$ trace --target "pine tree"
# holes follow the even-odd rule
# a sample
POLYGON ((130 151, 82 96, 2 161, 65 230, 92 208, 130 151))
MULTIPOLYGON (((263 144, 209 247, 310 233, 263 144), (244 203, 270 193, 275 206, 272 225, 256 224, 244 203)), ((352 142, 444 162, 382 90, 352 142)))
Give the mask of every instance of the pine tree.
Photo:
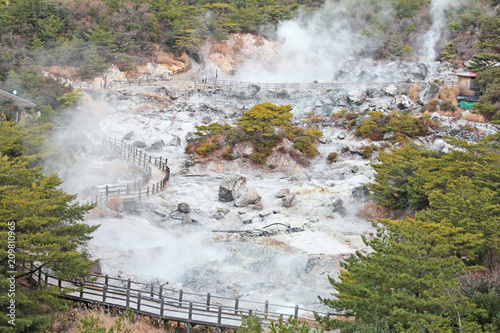
MULTIPOLYGON (((374 252, 366 255, 358 252, 341 264, 340 282, 330 277, 330 282, 335 289, 334 299, 320 299, 323 303, 338 311, 345 311, 347 316, 355 316, 357 323, 369 323, 380 322, 391 330, 410 332, 447 332, 455 328, 465 331, 473 331, 480 328, 472 321, 474 316, 481 312, 463 296, 459 293, 458 282, 456 276, 464 270, 464 265, 457 257, 450 256, 455 246, 465 240, 458 234, 459 229, 446 222, 438 223, 430 223, 410 219, 403 221, 384 220, 378 227, 376 236, 371 240, 363 239, 366 245, 370 246, 374 252)), ((326 327, 340 327, 347 324, 324 318, 322 320, 326 327)))
POLYGON ((2 121, 2 129, 12 128, 0 132, 0 144, 2 148, 0 161, 0 287, 9 287, 7 277, 13 277, 16 282, 15 298, 10 297, 5 293, 0 294, 0 305, 4 310, 13 298, 16 302, 16 327, 8 323, 9 317, 0 316, 0 331, 5 332, 35 332, 44 331, 53 320, 53 312, 64 309, 64 302, 58 298, 62 292, 57 288, 40 285, 34 286, 29 278, 30 273, 35 273, 41 269, 50 270, 52 275, 66 279, 87 275, 93 262, 88 259, 86 254, 77 251, 79 246, 90 239, 90 234, 97 228, 78 223, 92 207, 91 205, 81 205, 74 203, 75 196, 64 193, 59 187, 61 181, 57 175, 46 176, 37 168, 28 168, 29 161, 23 154, 22 141, 27 134, 17 125, 2 121))

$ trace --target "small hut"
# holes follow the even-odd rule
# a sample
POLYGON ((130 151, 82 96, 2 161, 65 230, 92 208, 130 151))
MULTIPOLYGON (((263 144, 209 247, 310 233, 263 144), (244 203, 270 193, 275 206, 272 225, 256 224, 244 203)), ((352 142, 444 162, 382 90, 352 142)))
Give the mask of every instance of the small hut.
POLYGON ((0 89, 0 114, 5 113, 4 107, 5 109, 8 104, 15 106, 14 110, 10 109, 11 113, 7 113, 8 116, 12 117, 15 122, 21 121, 22 115, 25 114, 25 110, 33 108, 37 105, 15 95, 8 92, 0 89))
POLYGON ((465 72, 463 73, 456 73, 455 76, 456 74, 458 78, 459 86, 460 86, 470 91, 474 91, 474 92, 479 90, 479 88, 475 82, 474 81, 477 75, 477 73, 471 72, 465 72))

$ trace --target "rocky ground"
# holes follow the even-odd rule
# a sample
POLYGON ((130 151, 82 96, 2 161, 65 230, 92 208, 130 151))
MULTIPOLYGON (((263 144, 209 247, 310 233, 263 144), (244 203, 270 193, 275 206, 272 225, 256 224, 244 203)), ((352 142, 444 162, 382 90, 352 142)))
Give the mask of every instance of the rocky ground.
MULTIPOLYGON (((168 158, 172 176, 166 190, 138 204, 101 207, 86 219, 86 223, 101 225, 85 249, 100 261, 103 273, 154 283, 168 283, 174 287, 257 300, 269 300, 275 303, 300 304, 312 309, 321 309, 317 296, 328 297, 332 291, 326 276, 337 276, 342 259, 358 250, 368 251, 360 236, 371 237, 374 230, 369 222, 356 215, 367 203, 365 184, 373 180, 372 161, 360 157, 362 146, 372 143, 356 138, 345 122, 325 121, 316 124, 324 133, 317 155, 306 168, 285 155, 275 152, 264 166, 256 166, 241 156, 251 152, 251 147, 241 145, 236 148, 236 160, 226 161, 216 157, 201 161, 186 155, 184 149, 197 125, 213 123, 231 124, 253 105, 267 101, 279 105, 292 104, 295 124, 305 125, 311 116, 324 117, 345 109, 365 117, 368 110, 388 111, 392 109, 414 113, 436 96, 436 83, 424 83, 417 103, 408 98, 408 90, 412 82, 346 85, 341 89, 297 90, 268 91, 256 85, 235 89, 193 89, 192 79, 203 71, 196 68, 191 72, 155 86, 89 93, 85 105, 78 110, 78 119, 68 133, 74 137, 79 130, 87 136, 98 132, 130 142, 142 142, 150 153, 168 158), (329 164, 326 158, 330 152, 340 153, 337 161, 329 164)), ((435 113, 430 116, 441 124, 427 136, 416 141, 437 150, 449 149, 442 138, 447 134, 472 141, 498 130, 490 124, 468 122, 463 116, 448 117, 435 113)), ((78 169, 86 169, 86 163, 92 164, 91 173, 94 177, 85 177, 85 185, 102 182, 106 173, 108 182, 117 182, 129 171, 107 164, 99 171, 95 166, 96 157, 89 153, 89 149, 79 149, 78 169), (109 176, 110 168, 118 172, 109 176)), ((66 179, 75 180, 75 175, 68 171, 62 173, 66 179)), ((74 158, 66 164, 75 164, 74 158)))

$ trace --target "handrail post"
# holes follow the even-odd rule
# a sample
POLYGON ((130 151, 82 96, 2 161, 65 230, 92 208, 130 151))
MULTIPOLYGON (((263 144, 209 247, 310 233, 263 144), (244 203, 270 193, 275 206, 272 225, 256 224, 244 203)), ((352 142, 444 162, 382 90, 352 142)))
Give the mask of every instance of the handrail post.
POLYGON ((137 310, 140 311, 141 299, 141 293, 138 293, 137 300, 137 310))
POLYGON ((220 325, 221 325, 222 315, 222 306, 219 305, 218 308, 218 315, 217 324, 220 325))
POLYGON ((207 297, 206 306, 207 304, 206 308, 206 311, 210 311, 210 298, 211 296, 209 292, 207 293, 207 297))
POLYGON ((160 317, 163 318, 164 314, 164 298, 162 297, 160 297, 160 317))
POLYGON ((299 305, 295 305, 295 307, 294 318, 297 319, 298 317, 299 309, 299 305))
POLYGON ((160 285, 159 290, 159 298, 162 298, 163 289, 163 285, 160 285))
POLYGON ((179 291, 179 300, 178 298, 179 303, 179 307, 182 307, 183 291, 182 289, 180 290, 179 291))
POLYGON ((239 297, 236 297, 235 300, 235 314, 238 314, 239 301, 239 297))
POLYGON ((129 309, 130 307, 130 289, 127 289, 126 300, 126 306, 125 304, 126 309, 129 309))
POLYGON ((267 318, 269 307, 269 302, 267 299, 265 302, 264 316, 264 320, 267 320, 267 318))
POLYGON ((106 296, 108 287, 106 286, 104 286, 103 289, 103 294, 102 303, 105 303, 106 301, 106 296))
POLYGON ((151 284, 150 297, 153 297, 154 295, 154 286, 152 285, 151 284))

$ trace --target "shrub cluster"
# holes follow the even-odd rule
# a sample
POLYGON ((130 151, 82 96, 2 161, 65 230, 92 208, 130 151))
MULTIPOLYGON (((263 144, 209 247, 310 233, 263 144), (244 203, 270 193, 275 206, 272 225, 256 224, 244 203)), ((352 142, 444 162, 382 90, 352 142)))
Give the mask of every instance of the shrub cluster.
POLYGON ((389 140, 394 143, 407 141, 408 138, 413 138, 419 136, 423 136, 427 134, 428 127, 427 123, 431 120, 414 117, 415 116, 393 112, 389 114, 384 114, 380 112, 368 112, 370 118, 362 122, 358 127, 355 134, 358 136, 364 137, 376 141, 382 140, 385 133, 393 132, 394 136, 389 140))
MULTIPOLYGON (((237 122, 237 127, 215 123, 208 125, 196 126, 197 131, 194 133, 200 137, 196 142, 191 143, 186 146, 186 153, 191 154, 196 153, 204 157, 209 156, 219 149, 224 148, 222 157, 226 159, 231 159, 234 145, 240 142, 248 141, 252 143, 253 152, 249 157, 255 164, 264 164, 268 156, 270 156, 277 145, 285 138, 293 142, 296 149, 305 156, 312 157, 316 156, 316 150, 317 138, 322 137, 322 132, 314 127, 309 129, 302 128, 291 125, 292 109, 290 105, 277 106, 266 102, 255 106, 244 114, 237 122), (225 141, 225 146, 220 145, 225 141)), ((299 153, 289 152, 291 157, 295 159, 299 153)), ((301 161, 302 165, 308 163, 301 161)))

